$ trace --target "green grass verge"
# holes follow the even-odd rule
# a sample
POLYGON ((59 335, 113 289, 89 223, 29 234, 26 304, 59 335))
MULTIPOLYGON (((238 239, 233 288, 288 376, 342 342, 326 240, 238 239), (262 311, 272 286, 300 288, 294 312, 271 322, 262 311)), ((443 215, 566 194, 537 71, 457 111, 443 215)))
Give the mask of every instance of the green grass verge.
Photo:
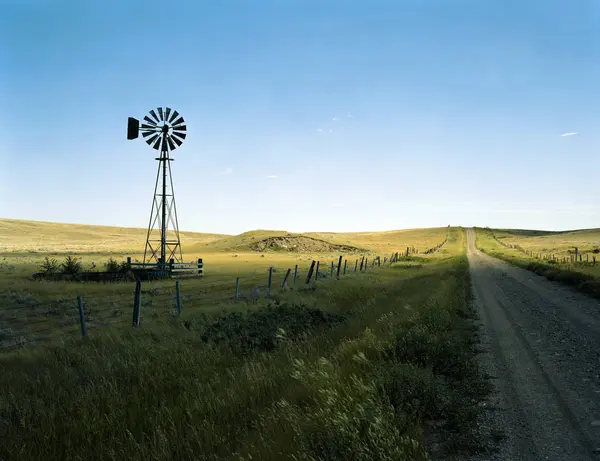
POLYGON ((489 390, 476 365, 474 314, 470 306, 470 283, 462 231, 453 237, 454 255, 430 261, 417 269, 400 265, 325 285, 311 294, 283 293, 267 306, 231 307, 227 312, 184 314, 163 324, 123 331, 108 330, 82 341, 17 351, 0 357, 0 459, 143 460, 381 460, 426 459, 428 451, 451 454, 476 452, 482 445, 475 424, 480 402, 489 390))
POLYGON ((551 261, 540 260, 534 259, 515 250, 509 249, 502 246, 492 238, 486 229, 476 228, 477 241, 477 245, 480 250, 491 256, 501 259, 514 265, 533 272, 537 274, 545 277, 549 280, 558 282, 572 287, 581 292, 596 298, 600 299, 600 278, 590 274, 569 269, 551 261))

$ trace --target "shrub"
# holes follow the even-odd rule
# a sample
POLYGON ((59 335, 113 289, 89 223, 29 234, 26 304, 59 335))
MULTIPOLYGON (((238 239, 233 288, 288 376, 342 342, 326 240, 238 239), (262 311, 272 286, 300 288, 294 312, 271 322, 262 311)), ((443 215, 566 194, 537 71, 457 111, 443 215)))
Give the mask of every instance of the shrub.
POLYGON ((40 265, 40 270, 43 274, 47 275, 51 275, 57 273, 59 270, 59 264, 57 260, 53 258, 46 256, 43 261, 40 265))
POLYGON ((78 275, 82 270, 82 266, 80 258, 75 258, 71 256, 67 256, 64 261, 61 265, 62 273, 70 275, 78 275))
POLYGON ((112 273, 116 273, 120 271, 121 267, 121 266, 118 261, 117 261, 111 257, 110 257, 108 261, 105 264, 106 271, 112 273))

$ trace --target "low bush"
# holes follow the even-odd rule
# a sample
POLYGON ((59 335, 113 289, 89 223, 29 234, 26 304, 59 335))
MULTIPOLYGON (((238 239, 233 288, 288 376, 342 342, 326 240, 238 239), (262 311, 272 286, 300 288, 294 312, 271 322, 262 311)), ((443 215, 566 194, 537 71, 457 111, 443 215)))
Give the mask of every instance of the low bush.
POLYGON ((200 337, 204 342, 227 346, 238 354, 245 354, 255 351, 271 351, 275 349, 278 343, 286 339, 294 341, 301 339, 317 329, 330 328, 336 326, 345 321, 344 315, 325 312, 317 308, 310 308, 304 305, 273 303, 262 309, 244 312, 233 312, 220 315, 214 318, 206 318, 205 323, 197 324, 196 328, 200 333, 200 337))
POLYGON ((61 273, 74 276, 80 274, 82 271, 82 264, 80 258, 76 258, 71 256, 67 256, 64 261, 61 265, 61 273))

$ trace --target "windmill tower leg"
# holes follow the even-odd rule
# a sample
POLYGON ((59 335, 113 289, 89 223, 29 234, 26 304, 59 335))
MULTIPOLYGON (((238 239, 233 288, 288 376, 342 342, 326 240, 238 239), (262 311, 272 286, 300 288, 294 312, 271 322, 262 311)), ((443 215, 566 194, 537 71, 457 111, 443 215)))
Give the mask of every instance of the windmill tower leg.
MULTIPOLYGON (((162 209, 161 232, 161 259, 160 264, 164 266, 166 263, 167 237, 167 229, 168 225, 167 218, 167 193, 166 189, 167 167, 167 157, 168 153, 165 151, 161 152, 162 176, 162 209)), ((171 199, 174 200, 174 195, 171 199)))

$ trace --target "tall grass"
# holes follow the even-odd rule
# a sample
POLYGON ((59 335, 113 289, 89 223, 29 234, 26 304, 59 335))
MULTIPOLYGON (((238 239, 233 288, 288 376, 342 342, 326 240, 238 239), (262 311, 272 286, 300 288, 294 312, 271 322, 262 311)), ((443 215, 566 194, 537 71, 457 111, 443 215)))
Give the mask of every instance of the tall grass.
POLYGON ((470 288, 462 234, 456 233, 452 243, 455 256, 430 261, 418 268, 401 265, 323 286, 313 294, 287 293, 269 306, 236 309, 231 312, 206 314, 188 312, 163 324, 125 331, 106 331, 82 342, 16 352, 0 357, 0 459, 21 460, 47 459, 94 460, 380 460, 425 459, 436 439, 436 450, 447 453, 470 452, 478 447, 474 426, 479 402, 487 390, 474 361, 474 330, 469 302, 470 288))

